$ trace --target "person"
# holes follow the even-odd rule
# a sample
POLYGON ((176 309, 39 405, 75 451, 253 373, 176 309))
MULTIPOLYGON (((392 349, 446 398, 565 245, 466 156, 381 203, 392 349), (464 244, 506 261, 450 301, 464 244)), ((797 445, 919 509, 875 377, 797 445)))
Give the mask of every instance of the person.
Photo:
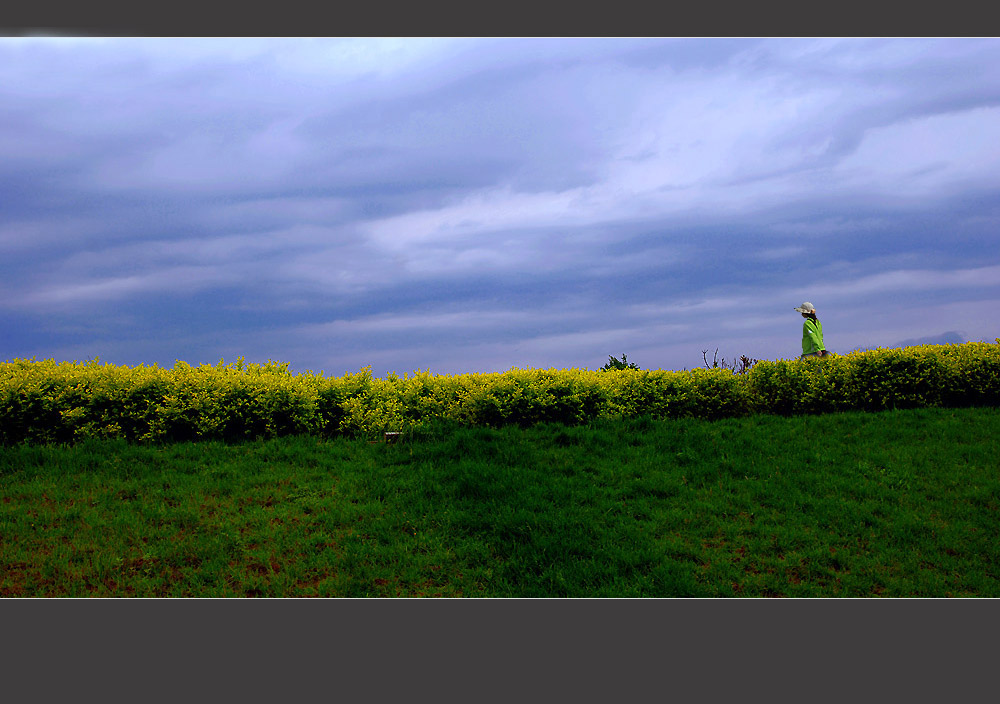
POLYGON ((812 357, 823 357, 831 355, 824 346, 822 325, 817 317, 815 308, 811 302, 803 302, 800 307, 795 307, 794 310, 801 313, 805 321, 803 325, 802 352, 800 359, 804 359, 812 357))

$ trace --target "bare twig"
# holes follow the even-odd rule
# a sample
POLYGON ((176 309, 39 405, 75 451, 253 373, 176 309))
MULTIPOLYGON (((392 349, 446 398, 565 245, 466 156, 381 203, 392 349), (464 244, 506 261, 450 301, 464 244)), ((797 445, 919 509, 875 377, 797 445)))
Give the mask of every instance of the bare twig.
POLYGON ((729 370, 734 374, 746 374, 759 360, 750 358, 745 355, 742 355, 731 363, 728 363, 724 357, 720 361, 718 348, 716 348, 712 363, 708 363, 707 354, 708 350, 702 350, 705 367, 710 369, 719 368, 729 370))

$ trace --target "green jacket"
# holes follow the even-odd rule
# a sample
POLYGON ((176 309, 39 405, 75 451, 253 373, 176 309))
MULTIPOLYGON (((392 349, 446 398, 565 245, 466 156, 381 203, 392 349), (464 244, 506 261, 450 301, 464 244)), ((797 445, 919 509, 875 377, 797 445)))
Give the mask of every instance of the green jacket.
POLYGON ((810 319, 804 320, 802 344, 803 355, 825 350, 823 339, 822 324, 817 320, 810 319))

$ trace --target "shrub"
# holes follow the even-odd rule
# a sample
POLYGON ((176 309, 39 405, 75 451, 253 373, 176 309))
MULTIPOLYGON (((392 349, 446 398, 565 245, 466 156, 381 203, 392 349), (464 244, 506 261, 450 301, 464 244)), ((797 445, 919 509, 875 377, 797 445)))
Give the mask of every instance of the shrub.
POLYGON ((609 361, 600 369, 603 371, 629 369, 638 370, 641 368, 634 363, 628 362, 626 354, 623 353, 620 360, 613 356, 609 356, 609 361))
POLYGON ((239 440, 297 434, 377 436, 385 431, 406 432, 428 427, 528 425, 539 423, 581 424, 602 418, 722 418, 757 413, 789 414, 941 406, 1000 405, 1000 337, 995 344, 974 343, 860 351, 841 356, 799 360, 758 361, 741 358, 740 365, 714 364, 690 371, 641 370, 623 355, 597 371, 577 369, 517 369, 491 374, 434 375, 419 371, 407 377, 373 378, 370 367, 342 377, 289 373, 287 364, 270 361, 262 365, 242 363, 192 366, 180 361, 172 368, 116 366, 112 364, 17 360, 0 364, 0 443, 63 443, 91 437, 123 438, 143 442, 210 439, 239 440))

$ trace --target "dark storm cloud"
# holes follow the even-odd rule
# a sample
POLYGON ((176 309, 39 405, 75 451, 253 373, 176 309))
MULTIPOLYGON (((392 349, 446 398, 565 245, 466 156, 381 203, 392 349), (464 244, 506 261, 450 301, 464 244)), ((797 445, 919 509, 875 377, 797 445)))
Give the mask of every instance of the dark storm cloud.
POLYGON ((0 39, 0 356, 93 357, 129 364, 279 358, 300 369, 399 371, 493 371, 516 366, 598 366, 623 351, 646 368, 699 366, 704 348, 768 359, 796 355, 800 325, 791 307, 809 299, 818 305, 834 351, 917 340, 992 339, 997 330, 988 305, 1000 302, 996 233, 1000 218, 1000 43, 995 40, 791 39, 42 39, 0 39))

